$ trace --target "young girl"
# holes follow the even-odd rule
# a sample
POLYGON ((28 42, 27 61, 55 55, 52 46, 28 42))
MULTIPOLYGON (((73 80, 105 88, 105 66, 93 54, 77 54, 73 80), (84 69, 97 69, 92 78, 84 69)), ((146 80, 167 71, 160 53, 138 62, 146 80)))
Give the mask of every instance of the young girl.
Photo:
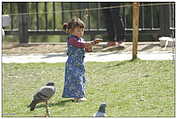
POLYGON ((69 33, 69 36, 67 40, 67 52, 68 58, 65 65, 65 77, 64 88, 62 96, 64 98, 73 98, 73 100, 77 102, 80 101, 84 101, 86 100, 85 95, 85 83, 86 85, 85 72, 84 63, 85 51, 89 51, 93 45, 99 42, 100 41, 96 41, 89 43, 85 43, 83 38, 82 37, 84 34, 84 30, 85 24, 78 18, 74 18, 76 19, 72 19, 69 23, 65 23, 63 27, 66 32, 69 33))

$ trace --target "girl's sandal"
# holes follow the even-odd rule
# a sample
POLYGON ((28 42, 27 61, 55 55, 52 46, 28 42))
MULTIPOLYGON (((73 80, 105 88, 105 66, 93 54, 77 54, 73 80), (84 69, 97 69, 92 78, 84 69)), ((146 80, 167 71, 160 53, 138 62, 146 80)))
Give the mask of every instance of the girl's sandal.
POLYGON ((79 99, 81 100, 79 101, 84 101, 88 100, 84 97, 79 99))
POLYGON ((82 102, 88 100, 85 98, 80 98, 76 99, 73 99, 72 102, 82 102))

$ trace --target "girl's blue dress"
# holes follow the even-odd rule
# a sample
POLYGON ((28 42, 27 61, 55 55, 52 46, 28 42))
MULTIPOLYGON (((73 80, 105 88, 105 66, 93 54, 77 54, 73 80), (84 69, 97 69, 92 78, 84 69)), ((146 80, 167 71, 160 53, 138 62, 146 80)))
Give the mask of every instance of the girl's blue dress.
MULTIPOLYGON (((86 80, 84 75, 85 71, 84 62, 85 53, 85 49, 83 48, 79 48, 74 46, 67 43, 68 49, 67 53, 68 57, 68 58, 65 65, 65 75, 64 88, 63 92, 62 97, 67 98, 81 98, 85 97, 85 86, 86 80)), ((83 40, 73 35, 70 35, 68 38, 68 39, 74 37, 78 40, 83 40)))

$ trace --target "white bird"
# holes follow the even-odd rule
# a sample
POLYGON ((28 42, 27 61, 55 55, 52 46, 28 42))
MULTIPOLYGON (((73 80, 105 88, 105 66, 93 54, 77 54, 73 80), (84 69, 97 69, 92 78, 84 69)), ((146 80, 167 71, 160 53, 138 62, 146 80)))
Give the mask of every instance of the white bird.
POLYGON ((95 117, 106 117, 107 116, 106 113, 106 109, 105 111, 106 105, 106 103, 101 103, 103 104, 100 104, 98 111, 92 116, 95 117))
POLYGON ((33 99, 31 103, 28 107, 30 107, 30 111, 33 111, 34 110, 36 105, 41 102, 46 102, 46 111, 47 115, 49 115, 48 108, 48 102, 47 101, 54 95, 56 90, 54 86, 54 83, 52 82, 50 82, 46 84, 46 86, 41 87, 37 93, 33 96, 33 99))

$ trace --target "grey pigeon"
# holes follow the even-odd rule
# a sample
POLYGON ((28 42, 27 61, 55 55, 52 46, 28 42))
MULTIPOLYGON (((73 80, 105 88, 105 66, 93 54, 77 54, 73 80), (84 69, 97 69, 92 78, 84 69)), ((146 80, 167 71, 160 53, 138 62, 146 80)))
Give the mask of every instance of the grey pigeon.
POLYGON ((106 117, 107 116, 106 113, 106 109, 105 111, 106 105, 106 103, 102 103, 101 105, 100 103, 99 110, 92 116, 97 117, 106 117))
POLYGON ((34 110, 36 105, 41 102, 46 102, 46 107, 47 105, 47 101, 54 95, 56 90, 54 86, 54 83, 52 82, 50 82, 46 84, 46 86, 41 87, 37 93, 33 96, 33 99, 31 103, 28 107, 30 107, 30 111, 33 111, 34 110))

